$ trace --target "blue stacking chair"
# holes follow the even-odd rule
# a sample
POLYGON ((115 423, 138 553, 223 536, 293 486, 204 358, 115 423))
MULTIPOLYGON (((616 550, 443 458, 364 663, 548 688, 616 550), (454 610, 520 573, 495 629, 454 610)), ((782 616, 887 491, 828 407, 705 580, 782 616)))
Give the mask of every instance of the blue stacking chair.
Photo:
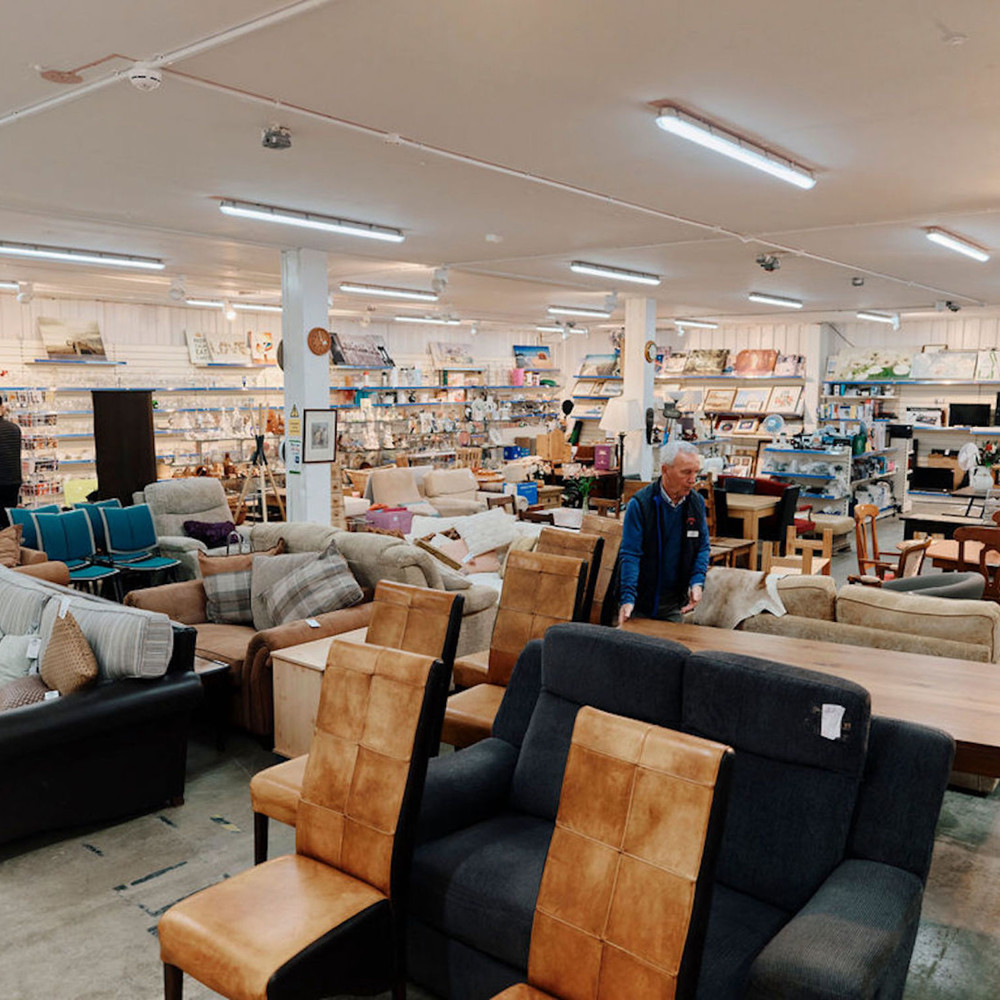
POLYGON ((55 514, 60 512, 60 505, 52 504, 30 509, 19 507, 5 509, 11 525, 22 524, 22 546, 26 548, 39 549, 43 548, 38 541, 37 535, 33 518, 33 514, 55 514))
POLYGON ((138 504, 120 508, 105 506, 98 508, 104 527, 108 555, 114 567, 125 573, 153 573, 172 570, 180 564, 179 560, 159 555, 154 524, 148 504, 138 504))
POLYGON ((107 552, 107 546, 104 523, 100 515, 100 507, 107 507, 121 508, 121 502, 116 498, 92 502, 79 502, 73 504, 74 509, 84 510, 89 517, 94 537, 95 544, 98 552, 107 552))
POLYGON ((38 539, 49 559, 64 562, 69 569, 71 585, 82 585, 93 592, 97 583, 111 579, 117 597, 121 597, 117 586, 118 569, 95 562, 96 551, 91 524, 86 512, 75 510, 63 513, 33 513, 34 528, 38 539))

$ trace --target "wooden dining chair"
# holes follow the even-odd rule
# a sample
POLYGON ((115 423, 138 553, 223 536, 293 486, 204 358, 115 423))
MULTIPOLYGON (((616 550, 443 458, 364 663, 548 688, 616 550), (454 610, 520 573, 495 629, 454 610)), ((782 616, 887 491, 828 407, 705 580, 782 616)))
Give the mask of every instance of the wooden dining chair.
POLYGON ((513 494, 504 494, 500 495, 492 496, 487 497, 487 509, 506 508, 511 515, 516 515, 516 509, 515 498, 513 494))
POLYGON ((869 504, 858 504, 854 510, 856 551, 858 564, 858 575, 862 577, 873 576, 883 580, 889 574, 893 574, 898 564, 894 553, 879 551, 876 522, 880 512, 877 506, 869 504))
POLYGON ((831 575, 833 536, 832 528, 825 528, 820 539, 800 539, 793 524, 787 528, 785 555, 776 555, 771 546, 765 546, 762 551, 761 568, 765 574, 773 571, 806 575, 831 575))
POLYGON ((911 539, 898 543, 899 555, 895 566, 880 573, 849 575, 847 582, 879 587, 885 581, 908 578, 919 575, 922 569, 927 550, 934 540, 932 536, 911 539))
MULTIPOLYGON (((974 526, 956 528, 954 538, 958 543, 958 559, 960 567, 966 563, 965 546, 966 542, 976 542, 982 544, 978 556, 978 569, 984 580, 983 599, 1000 603, 1000 527, 974 526), (989 553, 997 553, 998 559, 990 562, 988 558, 989 553)), ((968 562, 973 563, 971 555, 968 562)))
POLYGON ((724 524, 728 528, 728 513, 725 491, 714 485, 714 479, 710 473, 698 488, 705 502, 707 521, 710 539, 710 564, 722 565, 735 568, 738 559, 748 562, 755 541, 720 533, 720 525, 724 524))
POLYGON ((523 510, 518 511, 518 519, 529 522, 551 525, 555 523, 554 516, 551 510, 547 510, 538 505, 532 505, 523 510))
POLYGON ((483 447, 464 446, 456 448, 456 457, 455 468, 468 468, 473 469, 481 467, 482 461, 483 447))

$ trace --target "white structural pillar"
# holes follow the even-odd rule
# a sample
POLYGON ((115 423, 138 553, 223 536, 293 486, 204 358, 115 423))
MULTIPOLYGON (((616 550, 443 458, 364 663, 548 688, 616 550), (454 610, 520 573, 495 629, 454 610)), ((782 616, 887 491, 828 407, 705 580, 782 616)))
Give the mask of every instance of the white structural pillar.
POLYGON ((287 516, 289 520, 330 524, 330 466, 326 464, 304 464, 302 460, 304 423, 303 414, 306 409, 328 409, 330 405, 330 354, 316 356, 307 346, 308 332, 315 327, 328 328, 328 286, 327 257, 324 252, 307 249, 282 250, 282 330, 284 374, 284 400, 287 516))
MULTIPOLYGON (((625 330, 622 354, 623 394, 626 399, 633 399, 639 401, 643 415, 648 407, 654 407, 654 363, 645 359, 645 347, 648 342, 655 343, 656 321, 656 300, 649 298, 630 297, 625 299, 625 330)), ((624 474, 638 474, 641 480, 651 480, 653 476, 653 447, 647 444, 644 431, 627 434, 625 447, 624 474)))

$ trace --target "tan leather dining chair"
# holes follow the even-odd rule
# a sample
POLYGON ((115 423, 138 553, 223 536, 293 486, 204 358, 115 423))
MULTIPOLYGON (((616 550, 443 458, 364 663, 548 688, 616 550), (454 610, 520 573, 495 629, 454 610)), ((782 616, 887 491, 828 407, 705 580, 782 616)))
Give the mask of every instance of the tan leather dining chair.
MULTIPOLYGON (((451 675, 462 617, 464 598, 459 594, 383 580, 376 585, 371 617, 364 642, 440 658, 451 675)), ((258 864, 267 858, 270 818, 295 827, 302 785, 308 762, 308 755, 301 755, 260 771, 250 781, 251 802, 254 816, 254 863, 258 864)))
POLYGON ((544 553, 570 556, 584 559, 587 563, 587 579, 582 604, 579 610, 579 621, 589 621, 595 593, 597 579, 601 569, 604 544, 604 537, 600 534, 549 527, 543 527, 538 536, 534 551, 544 553))
POLYGON ((669 998, 687 1000, 695 996, 726 804, 733 753, 730 747, 584 706, 577 715, 564 774, 557 817, 537 897, 529 947, 528 982, 509 987, 494 1000, 532 1000, 596 998, 669 998))
POLYGON ((581 525, 581 531, 590 534, 600 534, 604 539, 602 559, 594 590, 593 599, 589 621, 594 624, 600 624, 604 600, 613 576, 622 538, 623 521, 589 513, 584 515, 581 525))
POLYGON ((428 758, 439 737, 437 727, 448 688, 447 669, 440 659, 336 638, 322 682, 320 703, 298 810, 295 853, 276 858, 212 885, 170 907, 159 921, 158 930, 166 1000, 182 1000, 183 972, 225 997, 241 1000, 294 997, 303 1000, 346 994, 371 994, 392 988, 394 1000, 406 998, 403 934, 405 892, 428 758))
POLYGON ((489 736, 494 718, 518 656, 530 640, 541 637, 555 623, 579 620, 588 566, 582 558, 516 550, 508 555, 500 601, 489 650, 456 660, 454 672, 456 685, 467 687, 449 697, 441 740, 458 748, 465 747, 489 736))

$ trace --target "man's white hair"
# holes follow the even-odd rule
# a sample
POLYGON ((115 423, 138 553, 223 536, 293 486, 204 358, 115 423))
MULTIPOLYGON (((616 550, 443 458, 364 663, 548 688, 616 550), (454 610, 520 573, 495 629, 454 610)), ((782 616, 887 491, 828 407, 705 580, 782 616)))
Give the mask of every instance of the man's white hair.
POLYGON ((661 450, 661 466, 673 466, 676 459, 680 454, 691 455, 697 458, 700 463, 701 456, 697 448, 689 442, 681 440, 671 440, 661 450))

